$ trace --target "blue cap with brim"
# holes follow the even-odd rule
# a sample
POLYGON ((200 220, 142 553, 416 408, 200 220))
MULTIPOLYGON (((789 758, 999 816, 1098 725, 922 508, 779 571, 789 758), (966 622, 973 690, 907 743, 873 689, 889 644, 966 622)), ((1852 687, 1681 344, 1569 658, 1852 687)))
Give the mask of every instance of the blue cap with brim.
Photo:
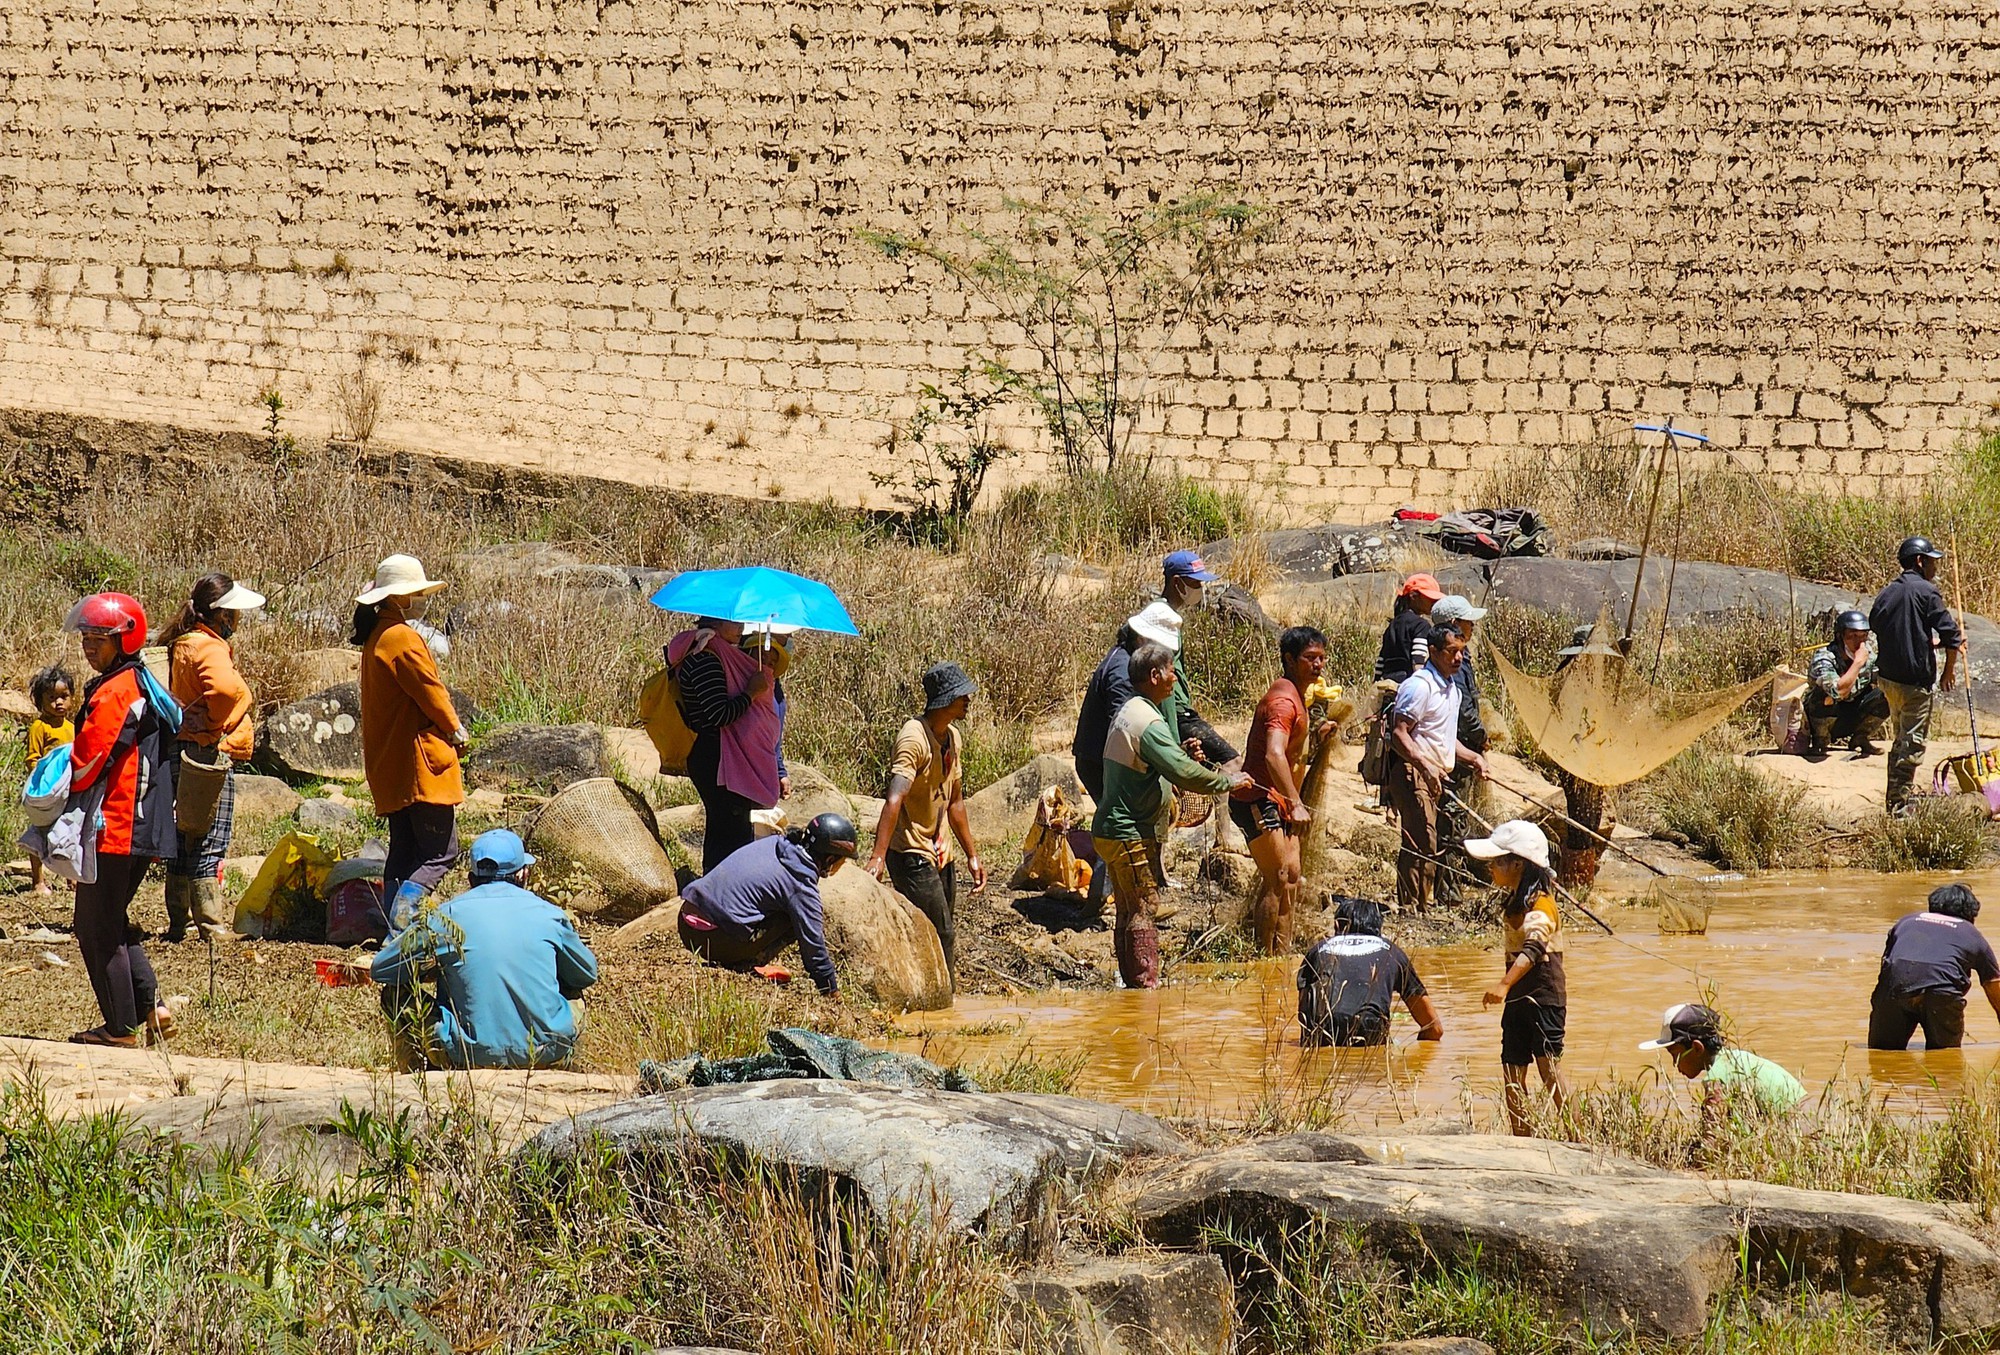
POLYGON ((1200 554, 1193 550, 1183 550, 1170 553, 1163 559, 1163 576, 1167 578, 1183 577, 1202 582, 1215 581, 1220 577, 1209 570, 1200 554))
POLYGON ((473 843, 470 852, 473 871, 477 874, 499 876, 511 875, 536 863, 536 858, 527 853, 520 837, 512 831, 504 829, 494 829, 480 835, 473 843))

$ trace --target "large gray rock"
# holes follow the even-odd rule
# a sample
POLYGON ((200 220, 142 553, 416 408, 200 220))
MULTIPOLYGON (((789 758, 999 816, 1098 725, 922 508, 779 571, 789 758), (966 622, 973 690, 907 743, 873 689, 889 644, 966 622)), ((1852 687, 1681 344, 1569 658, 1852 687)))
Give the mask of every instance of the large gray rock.
POLYGON ((830 812, 851 818, 854 809, 847 795, 823 773, 806 764, 792 763, 788 768, 792 785, 791 794, 782 800, 779 807, 785 811, 789 826, 802 827, 819 814, 830 812))
POLYGON ((848 864, 820 883, 827 943, 842 984, 855 986, 891 1010, 936 1010, 951 1006, 952 986, 938 932, 915 906, 855 864, 848 864))
POLYGON ((1054 1355, 1230 1355, 1234 1350, 1234 1289, 1220 1261, 1210 1254, 1166 1256, 1066 1257, 1057 1266, 1025 1272, 1011 1282, 1005 1296, 1009 1321, 1019 1348, 1050 1352, 1054 1355))
POLYGON ((234 813, 237 821, 254 820, 267 822, 290 816, 301 806, 302 798, 299 793, 279 778, 239 771, 234 776, 234 813))
POLYGON ((1076 775, 1072 760, 1067 755, 1040 754, 1020 769, 966 798, 968 821, 983 858, 988 862, 1015 861, 1034 816, 1044 787, 1059 786, 1073 803, 1090 807, 1091 801, 1076 775))
POLYGON ((553 726, 524 724, 499 727, 480 738, 465 760, 465 777, 483 786, 552 792, 577 781, 610 775, 612 758, 602 729, 593 723, 553 726))
POLYGON ((1338 524, 1278 529, 1252 535, 1241 542, 1231 538, 1205 544, 1199 549, 1212 570, 1228 578, 1231 566, 1245 554, 1261 554, 1267 567, 1280 579, 1291 581, 1325 580, 1350 574, 1391 568, 1397 552, 1406 545, 1391 528, 1338 524))
POLYGON ((456 575, 471 581, 500 581, 535 577, 546 571, 582 565, 582 559, 571 552, 544 542, 502 542, 473 548, 448 558, 447 576, 456 575))
POLYGON ((1624 1328, 1655 1339, 1687 1337, 1703 1329, 1711 1299, 1739 1281, 1739 1258, 1748 1264, 1752 1281, 1771 1286, 1806 1283, 1877 1305, 1899 1339, 1915 1345, 2000 1324, 2000 1254, 1973 1234, 1966 1211, 1894 1198, 1809 1191, 1742 1181, 1717 1181, 1656 1169, 1620 1156, 1537 1141, 1482 1136, 1367 1138, 1301 1133, 1179 1165, 1146 1188, 1135 1204, 1135 1220, 1147 1238, 1172 1246, 1198 1246, 1218 1224, 1243 1237, 1270 1241, 1299 1228, 1322 1222, 1359 1232, 1369 1249, 1409 1269, 1476 1264, 1484 1274, 1503 1274, 1601 1329, 1624 1328))
POLYGON ((358 817, 355 807, 351 804, 327 798, 313 798, 300 803, 296 812, 301 829, 314 833, 336 831, 354 824, 358 817))
MULTIPOLYGON (((257 761, 284 777, 357 781, 364 779, 358 685, 348 681, 278 708, 258 729, 257 761)), ((452 701, 462 722, 469 726, 479 719, 479 710, 462 691, 451 689, 452 701)))
POLYGON ((1012 1251, 1030 1251, 1045 1243, 1059 1204, 1129 1156, 1180 1152, 1182 1143, 1172 1130, 1150 1116, 1078 1098, 897 1089, 823 1080, 795 1080, 682 1090, 589 1112, 543 1131, 527 1148, 563 1160, 597 1139, 641 1171, 648 1156, 697 1148, 800 1173, 852 1192, 885 1220, 898 1208, 941 1209, 952 1224, 1012 1251))

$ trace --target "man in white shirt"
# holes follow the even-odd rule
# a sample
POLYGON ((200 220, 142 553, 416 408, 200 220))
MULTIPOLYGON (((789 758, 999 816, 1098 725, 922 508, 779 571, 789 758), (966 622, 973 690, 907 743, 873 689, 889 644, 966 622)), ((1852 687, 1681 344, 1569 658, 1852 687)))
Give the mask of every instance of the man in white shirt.
POLYGON ((1438 853, 1438 811, 1446 779, 1459 762, 1473 767, 1482 779, 1488 774, 1483 757, 1457 741, 1461 690, 1453 679, 1465 656, 1465 636, 1454 626, 1439 626, 1429 636, 1429 662, 1399 685, 1392 707, 1386 790, 1399 819, 1402 840, 1397 863, 1397 909, 1422 909, 1429 901, 1438 853))

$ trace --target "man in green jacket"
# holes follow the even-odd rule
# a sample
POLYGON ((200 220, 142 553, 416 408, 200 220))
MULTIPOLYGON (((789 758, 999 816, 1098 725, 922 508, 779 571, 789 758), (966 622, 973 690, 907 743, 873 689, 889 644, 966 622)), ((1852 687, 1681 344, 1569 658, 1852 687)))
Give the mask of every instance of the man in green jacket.
POLYGON ((1092 825, 1094 845, 1110 875, 1116 902, 1114 946, 1121 978, 1128 987, 1157 987, 1159 966, 1155 911, 1162 880, 1161 837, 1174 814, 1173 788, 1214 795, 1248 783, 1247 774, 1208 768, 1195 761, 1180 745, 1162 710, 1176 689, 1174 654, 1160 643, 1147 642, 1134 649, 1127 670, 1135 693, 1113 717, 1104 748, 1104 789, 1092 825))

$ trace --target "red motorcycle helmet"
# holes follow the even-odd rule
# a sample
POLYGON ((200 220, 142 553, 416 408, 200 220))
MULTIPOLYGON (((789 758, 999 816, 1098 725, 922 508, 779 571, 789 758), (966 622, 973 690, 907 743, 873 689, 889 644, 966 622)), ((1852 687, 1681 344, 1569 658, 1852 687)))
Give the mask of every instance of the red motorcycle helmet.
POLYGON ((128 595, 114 592, 103 592, 84 598, 75 604, 64 623, 65 629, 117 636, 125 656, 137 656, 144 647, 148 632, 148 624, 143 609, 137 600, 128 595))

